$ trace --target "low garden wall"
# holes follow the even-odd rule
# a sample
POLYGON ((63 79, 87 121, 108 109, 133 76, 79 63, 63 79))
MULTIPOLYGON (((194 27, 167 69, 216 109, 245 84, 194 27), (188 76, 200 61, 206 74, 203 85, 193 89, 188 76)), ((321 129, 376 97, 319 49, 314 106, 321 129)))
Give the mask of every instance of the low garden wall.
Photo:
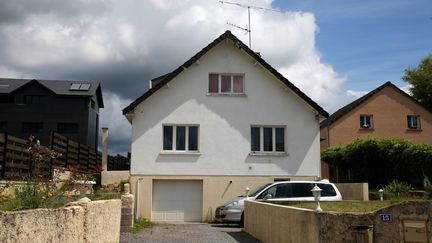
POLYGON ((120 184, 122 180, 123 181, 129 181, 130 177, 130 171, 128 170, 126 171, 102 171, 101 174, 101 184, 103 185, 116 184, 120 184))
POLYGON ((368 201, 369 199, 369 192, 368 183, 336 183, 335 185, 339 190, 342 195, 344 201, 345 200, 355 200, 368 201))
POLYGON ((410 201, 397 204, 369 213, 342 213, 326 212, 318 213, 312 210, 305 209, 301 209, 293 207, 253 201, 245 201, 245 231, 265 243, 281 242, 285 243, 296 242, 326 243, 363 242, 374 242, 378 243, 399 242, 409 241, 414 242, 432 242, 432 222, 428 219, 432 217, 432 201, 410 201))
POLYGON ((76 202, 67 207, 52 209, 41 209, 27 210, 12 212, 6 212, 0 211, 0 242, 32 242, 36 243, 41 242, 81 243, 90 242, 119 242, 120 232, 121 201, 117 199, 113 200, 106 200, 87 202, 76 202))

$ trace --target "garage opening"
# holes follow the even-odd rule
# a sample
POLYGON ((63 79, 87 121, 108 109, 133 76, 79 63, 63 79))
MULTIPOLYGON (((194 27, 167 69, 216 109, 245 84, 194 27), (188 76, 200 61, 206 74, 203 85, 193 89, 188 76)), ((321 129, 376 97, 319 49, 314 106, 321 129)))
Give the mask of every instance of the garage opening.
POLYGON ((202 201, 203 203, 202 192, 203 184, 201 180, 153 180, 152 205, 152 221, 159 222, 202 222, 202 201))

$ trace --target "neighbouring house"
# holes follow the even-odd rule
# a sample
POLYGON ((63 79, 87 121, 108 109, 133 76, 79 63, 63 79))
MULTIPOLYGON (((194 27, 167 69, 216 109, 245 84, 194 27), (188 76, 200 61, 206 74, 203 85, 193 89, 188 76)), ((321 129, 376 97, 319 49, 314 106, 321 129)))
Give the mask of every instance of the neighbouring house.
MULTIPOLYGON (((338 110, 325 120, 321 122, 320 130, 321 136, 326 139, 320 142, 322 151, 329 147, 341 146, 351 143, 354 139, 379 138, 388 138, 405 139, 417 144, 432 144, 432 113, 409 95, 390 82, 387 82, 374 90, 338 110)), ((323 162, 322 169, 322 174, 324 178, 329 178, 334 181, 338 181, 339 175, 334 171, 329 169, 327 165, 323 162)))
POLYGON ((265 183, 279 180, 302 179, 316 179, 320 177, 320 145, 319 122, 329 114, 307 96, 231 33, 228 30, 172 72, 152 80, 150 89, 124 109, 123 113, 132 125, 131 178, 132 190, 136 197, 136 209, 137 217, 149 218, 154 221, 200 221, 211 220, 215 209, 230 199, 245 192, 246 187, 252 189, 265 183))
POLYGON ((104 107, 100 82, 80 81, 36 80, 37 79, 12 79, 0 78, 0 132, 4 132, 17 137, 26 138, 31 134, 35 136, 44 145, 50 145, 51 132, 56 132, 66 136, 75 141, 93 148, 97 148, 98 144, 99 116, 99 109, 104 107))

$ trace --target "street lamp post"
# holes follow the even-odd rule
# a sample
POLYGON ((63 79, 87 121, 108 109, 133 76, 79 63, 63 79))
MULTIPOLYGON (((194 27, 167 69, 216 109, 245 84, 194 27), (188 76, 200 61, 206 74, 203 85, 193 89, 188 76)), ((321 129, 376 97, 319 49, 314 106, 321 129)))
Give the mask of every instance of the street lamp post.
POLYGON ((381 189, 377 192, 379 193, 380 200, 383 201, 383 195, 384 193, 383 189, 381 189))

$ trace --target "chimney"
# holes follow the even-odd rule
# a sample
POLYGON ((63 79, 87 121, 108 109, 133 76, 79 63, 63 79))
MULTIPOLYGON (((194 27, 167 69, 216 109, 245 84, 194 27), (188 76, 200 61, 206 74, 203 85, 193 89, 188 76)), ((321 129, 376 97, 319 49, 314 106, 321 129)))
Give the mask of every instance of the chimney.
POLYGON ((108 128, 104 127, 103 129, 102 127, 102 167, 103 171, 107 171, 108 147, 108 128))

